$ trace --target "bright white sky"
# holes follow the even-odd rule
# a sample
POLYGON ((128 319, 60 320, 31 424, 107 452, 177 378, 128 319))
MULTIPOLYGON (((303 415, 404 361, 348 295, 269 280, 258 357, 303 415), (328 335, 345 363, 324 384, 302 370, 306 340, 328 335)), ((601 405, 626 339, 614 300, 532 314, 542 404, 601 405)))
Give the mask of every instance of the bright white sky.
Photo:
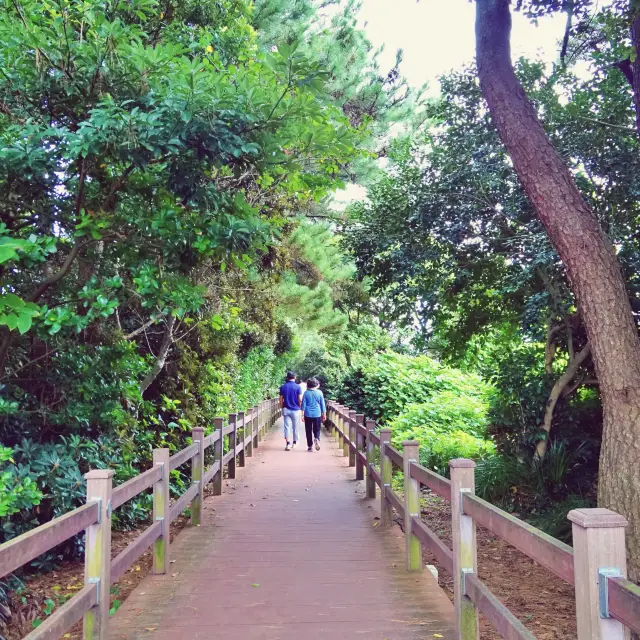
MULTIPOLYGON (((361 20, 369 38, 375 47, 383 46, 384 50, 380 58, 383 72, 394 64, 397 49, 403 49, 404 55, 401 71, 411 85, 417 88, 428 82, 428 95, 437 95, 439 91, 437 77, 453 69, 459 68, 473 61, 475 53, 475 38, 474 34, 475 4, 465 0, 364 0, 361 12, 361 20)), ((542 19, 537 26, 518 13, 514 13, 511 43, 513 57, 542 58, 552 63, 558 56, 558 43, 563 33, 565 21, 564 14, 542 19)), ((364 195, 364 189, 355 185, 349 185, 347 189, 336 194, 333 207, 340 209, 347 203, 364 195)))
MULTIPOLYGON (((421 86, 425 81, 430 83, 430 93, 438 90, 436 79, 438 75, 473 61, 475 52, 474 22, 475 16, 475 3, 463 0, 364 0, 361 15, 367 33, 374 46, 384 46, 381 62, 386 66, 391 66, 395 59, 396 50, 400 48, 404 51, 403 73, 412 85, 421 86)), ((557 57, 558 48, 557 44, 563 33, 565 18, 564 14, 542 19, 537 27, 519 13, 513 13, 512 51, 515 56, 536 57, 540 55, 550 61, 557 57)))

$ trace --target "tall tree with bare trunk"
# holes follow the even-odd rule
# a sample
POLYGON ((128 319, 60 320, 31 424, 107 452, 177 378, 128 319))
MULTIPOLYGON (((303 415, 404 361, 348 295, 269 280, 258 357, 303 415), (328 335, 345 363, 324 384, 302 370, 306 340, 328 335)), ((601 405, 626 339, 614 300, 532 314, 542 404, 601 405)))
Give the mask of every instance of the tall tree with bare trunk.
POLYGON ((511 17, 510 0, 476 0, 476 38, 478 71, 481 88, 499 133, 525 190, 566 268, 586 329, 603 401, 604 427, 599 476, 599 503, 626 516, 630 522, 628 530, 630 572, 633 579, 640 577, 640 423, 640 344, 627 293, 614 250, 577 187, 567 166, 550 141, 514 72, 510 50, 511 17))

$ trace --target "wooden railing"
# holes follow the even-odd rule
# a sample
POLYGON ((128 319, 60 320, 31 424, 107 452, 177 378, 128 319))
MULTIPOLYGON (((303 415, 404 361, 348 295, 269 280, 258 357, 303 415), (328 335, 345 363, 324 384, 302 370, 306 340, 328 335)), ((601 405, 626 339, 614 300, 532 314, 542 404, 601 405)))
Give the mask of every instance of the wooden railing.
POLYGON ((574 548, 565 544, 483 500, 475 495, 475 462, 461 458, 450 461, 450 481, 419 464, 419 443, 410 441, 404 442, 402 453, 391 446, 391 429, 384 428, 375 433, 375 422, 334 402, 328 402, 328 423, 351 466, 356 467, 356 479, 366 479, 366 496, 376 498, 376 486, 380 489, 382 527, 391 526, 393 509, 404 521, 407 567, 411 571, 423 569, 422 546, 430 550, 443 568, 453 576, 456 631, 458 640, 477 640, 479 634, 478 613, 483 613, 502 637, 511 640, 535 640, 535 636, 510 612, 477 576, 476 523, 486 528, 568 583, 575 587, 578 640, 622 640, 628 637, 628 628, 640 634, 640 587, 626 579, 625 517, 606 509, 580 509, 571 511, 567 517, 572 523, 574 548), (426 487, 452 503, 452 550, 421 520, 420 496, 422 487, 426 487), (404 474, 404 496, 400 497, 391 487, 394 466, 404 474))
POLYGON ((84 618, 83 634, 84 640, 104 640, 107 635, 110 605, 110 588, 141 555, 153 545, 153 572, 160 575, 168 572, 170 560, 170 523, 190 506, 192 524, 200 525, 205 485, 212 481, 214 496, 222 493, 223 470, 226 465, 228 479, 236 478, 236 464, 242 467, 279 416, 280 408, 277 400, 266 400, 245 413, 231 414, 225 426, 223 417, 214 419, 214 431, 206 437, 202 427, 193 428, 191 445, 171 456, 168 448, 153 450, 153 467, 116 487, 112 486, 113 471, 108 469, 93 470, 86 474, 87 486, 86 504, 0 546, 0 577, 7 575, 63 542, 82 532, 86 532, 85 549, 85 587, 27 636, 28 640, 56 639, 62 637, 79 619, 84 618), (114 510, 149 488, 153 488, 153 523, 112 560, 111 555, 111 515, 114 510), (191 460, 191 485, 174 504, 170 504, 170 471, 177 469, 191 460), (213 446, 213 464, 205 469, 205 449, 213 446))

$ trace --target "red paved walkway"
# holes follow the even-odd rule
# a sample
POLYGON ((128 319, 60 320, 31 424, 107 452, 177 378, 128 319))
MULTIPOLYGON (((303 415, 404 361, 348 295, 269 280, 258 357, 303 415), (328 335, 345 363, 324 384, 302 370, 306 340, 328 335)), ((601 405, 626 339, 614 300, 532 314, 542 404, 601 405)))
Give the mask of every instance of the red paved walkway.
POLYGON ((324 437, 321 453, 308 453, 305 446, 285 453, 280 428, 270 434, 234 481, 224 481, 224 496, 206 500, 202 526, 185 529, 171 547, 172 574, 146 578, 115 615, 109 628, 112 640, 147 638, 151 640, 277 640, 329 640, 355 638, 386 640, 438 638, 452 640, 452 606, 428 571, 410 575, 404 570, 403 539, 397 526, 387 532, 374 525, 378 501, 364 500, 361 482, 353 481, 354 473, 332 440, 324 437))

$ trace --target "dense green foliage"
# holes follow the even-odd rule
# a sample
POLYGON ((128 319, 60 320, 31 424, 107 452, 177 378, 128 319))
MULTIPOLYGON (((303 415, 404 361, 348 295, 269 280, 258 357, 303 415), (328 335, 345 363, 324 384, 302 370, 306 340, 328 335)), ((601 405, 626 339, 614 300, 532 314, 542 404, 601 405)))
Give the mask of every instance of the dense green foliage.
MULTIPOLYGON (((387 166, 368 191, 368 198, 351 207, 341 229, 362 281, 366 281, 380 322, 394 331, 405 329, 411 338, 403 344, 415 353, 428 353, 441 363, 480 375, 494 391, 487 397, 486 430, 500 455, 486 457, 478 469, 478 486, 487 498, 535 519, 561 536, 568 532, 558 515, 566 505, 595 503, 603 407, 585 330, 563 266, 524 192, 491 120, 477 81, 476 69, 470 66, 440 78, 442 96, 425 108, 433 125, 426 133, 394 141, 387 166)), ((565 10, 569 15, 557 65, 548 65, 526 60, 517 60, 516 71, 553 144, 569 164, 578 185, 617 252, 634 312, 638 310, 638 154, 639 141, 629 78, 630 66, 637 58, 630 43, 628 2, 615 2, 601 9, 591 2, 564 3, 539 1, 516 3, 516 8, 533 17, 565 10)))
MULTIPOLYGON (((580 361, 549 414, 549 395, 588 341, 564 269, 523 192, 486 109, 471 67, 441 78, 442 97, 429 103, 409 88, 396 66, 384 71, 358 22, 358 0, 187 0, 176 4, 145 0, 0 0, 0 541, 80 505, 84 498, 84 473, 93 467, 113 467, 120 483, 150 465, 153 447, 184 447, 194 426, 211 427, 214 417, 244 409, 275 393, 286 367, 303 377, 318 376, 327 395, 393 428, 394 444, 408 438, 420 440, 422 462, 446 475, 452 456, 478 459, 478 492, 564 536, 562 508, 593 501, 602 421, 598 385, 590 356, 580 361), (368 197, 339 216, 330 210, 330 195, 348 180, 368 184, 368 197)), ((556 147, 568 159, 580 187, 618 251, 633 308, 640 309, 638 206, 640 167, 633 106, 619 61, 629 55, 628 26, 618 3, 585 19, 588 1, 578 3, 561 64, 552 67, 521 59, 516 70, 556 147), (588 62, 594 74, 586 78, 573 73, 571 63, 588 62)), ((146 494, 116 512, 117 525, 130 528, 149 514, 146 494)), ((536 0, 517 4, 531 16, 563 10, 565 3, 536 0)), ((38 561, 42 568, 83 547, 80 539, 38 561)), ((175 492, 184 489, 181 470, 175 472, 175 492)))
POLYGON ((349 327, 350 345, 345 358, 346 336, 337 340, 329 340, 324 351, 310 351, 297 369, 307 376, 313 375, 319 378, 329 395, 356 410, 392 428, 393 443, 400 448, 403 440, 412 439, 421 443, 420 456, 422 463, 448 476, 448 461, 459 456, 480 460, 495 454, 495 444, 487 437, 489 400, 492 396, 491 388, 476 374, 468 374, 454 368, 443 365, 424 355, 414 356, 388 350, 388 343, 374 326, 353 324, 349 327))
MULTIPOLYGON (((369 190, 369 199, 352 207, 345 229, 346 245, 352 252, 360 277, 370 280, 372 295, 385 302, 383 321, 418 328, 414 341, 415 349, 427 349, 449 364, 479 373, 497 392, 489 399, 489 432, 506 455, 523 460, 522 474, 531 476, 535 449, 542 438, 574 450, 581 446, 580 462, 570 468, 561 495, 576 491, 586 499, 593 499, 603 415, 593 365, 588 355, 560 390, 559 399, 551 414, 546 416, 549 396, 574 357, 586 347, 586 334, 562 266, 519 184, 510 161, 491 122, 476 81, 475 70, 470 68, 442 77, 442 99, 428 107, 427 113, 439 123, 424 137, 396 142, 388 169, 369 190)), ((607 12, 594 18, 590 28, 601 44, 597 53, 583 48, 581 56, 598 71, 588 78, 574 76, 570 68, 547 70, 543 65, 521 60, 516 69, 556 147, 570 162, 579 185, 619 252, 633 308, 637 308, 637 222, 638 138, 633 128, 634 113, 624 77, 613 65, 625 53, 624 25, 607 12)), ((505 487, 500 496, 507 499, 511 488, 505 487)))
MULTIPOLYGON (((470 405, 476 402, 475 408, 481 413, 482 400, 488 395, 488 390, 478 375, 464 373, 458 370, 445 366, 426 356, 410 356, 387 351, 368 361, 354 374, 359 377, 362 394, 361 406, 366 414, 384 424, 402 414, 408 405, 430 402, 436 394, 441 394, 443 406, 456 397, 467 398, 470 405)), ((478 433, 482 431, 481 418, 478 423, 471 428, 478 433)))
POLYGON ((486 437, 487 422, 487 404, 476 397, 452 391, 440 391, 432 394, 427 402, 407 405, 402 413, 390 422, 394 445, 401 446, 402 441, 415 440, 420 443, 420 463, 444 475, 449 475, 449 460, 456 458, 467 458, 475 460, 483 460, 495 454, 495 444, 486 437))
MULTIPOLYGON (((155 0, 13 1, 0 2, 0 202, 0 439, 2 443, 0 499, 0 541, 67 511, 85 500, 84 472, 96 467, 113 467, 119 484, 148 467, 155 446, 177 450, 187 444, 194 425, 211 429, 214 417, 246 408, 275 393, 290 358, 332 335, 338 340, 348 323, 351 301, 365 296, 329 227, 303 218, 326 210, 326 198, 347 179, 368 173, 387 119, 413 121, 416 102, 397 73, 386 80, 363 33, 357 29, 354 3, 345 3, 331 30, 313 2, 188 1, 168 5, 155 0)), ((144 495, 116 511, 118 526, 129 527, 148 516, 149 497, 144 495)), ((64 553, 82 551, 81 538, 37 561, 47 568, 64 553)), ((172 485, 178 493, 184 486, 180 469, 172 485)))

